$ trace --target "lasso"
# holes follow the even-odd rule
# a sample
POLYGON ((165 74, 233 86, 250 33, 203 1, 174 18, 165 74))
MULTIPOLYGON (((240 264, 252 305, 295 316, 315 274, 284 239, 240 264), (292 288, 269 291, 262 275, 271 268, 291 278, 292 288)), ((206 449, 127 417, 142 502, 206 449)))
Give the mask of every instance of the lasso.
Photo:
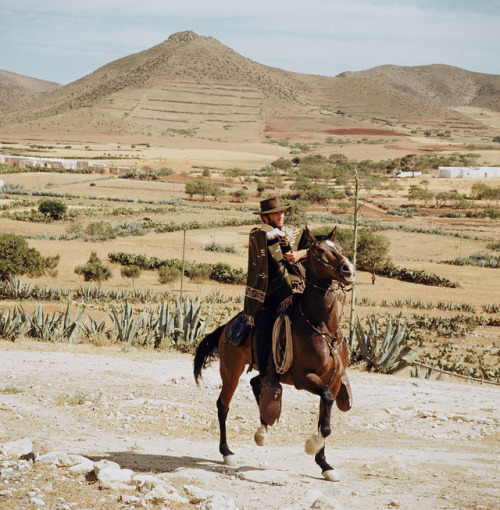
POLYGON ((273 357, 277 373, 284 374, 291 366, 293 362, 293 347, 291 325, 290 317, 286 314, 280 314, 274 323, 272 335, 272 347, 273 357), (285 323, 285 340, 284 345, 282 345, 281 338, 283 323, 285 323))

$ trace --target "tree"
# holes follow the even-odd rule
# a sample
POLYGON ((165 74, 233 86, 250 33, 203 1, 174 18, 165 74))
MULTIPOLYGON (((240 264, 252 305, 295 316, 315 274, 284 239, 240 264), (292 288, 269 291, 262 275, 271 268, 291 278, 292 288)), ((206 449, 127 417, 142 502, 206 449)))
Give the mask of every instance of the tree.
MULTIPOLYGON (((375 284, 375 276, 378 271, 390 263, 390 259, 388 255, 390 246, 390 241, 382 235, 374 233, 371 229, 360 229, 358 232, 356 265, 358 270, 371 272, 372 276, 372 284, 375 284)), ((349 229, 338 229, 337 234, 337 240, 341 245, 346 256, 351 259, 353 258, 353 246, 354 238, 353 231, 349 229)))
POLYGON ((54 220, 58 220, 63 217, 67 210, 67 206, 62 202, 58 200, 52 199, 43 199, 39 204, 38 208, 39 212, 48 216, 54 220))
POLYGON ((240 189, 231 193, 231 195, 236 202, 238 202, 242 203, 249 199, 249 195, 246 190, 240 189))
POLYGON ((234 168, 230 169, 228 169, 224 170, 223 175, 230 178, 238 178, 242 184, 249 179, 249 171, 244 169, 234 168))
POLYGON ((141 271, 140 272, 140 267, 136 265, 128 265, 130 266, 125 266, 121 268, 120 272, 122 277, 132 279, 132 283, 134 288, 135 279, 140 277, 141 271))
POLYGON ((45 261, 41 254, 34 248, 30 248, 26 240, 22 237, 15 234, 8 233, 0 235, 0 279, 4 279, 10 276, 16 276, 27 275, 35 278, 43 275, 46 269, 45 261))
POLYGON ((216 201, 219 196, 224 195, 224 192, 219 186, 201 181, 192 181, 185 184, 185 193, 189 195, 192 201, 194 195, 201 195, 203 202, 206 196, 213 196, 216 201))
POLYGON ((83 276, 84 281, 93 281, 100 285, 102 281, 108 280, 112 275, 112 273, 109 266, 104 265, 100 259, 95 252, 91 252, 88 262, 84 265, 75 267, 74 272, 79 275, 83 276))
POLYGON ((289 204, 290 206, 285 212, 286 223, 292 225, 301 226, 307 223, 307 219, 306 208, 309 203, 299 199, 298 200, 294 200, 289 204))
POLYGON ((277 169, 283 170, 287 171, 288 170, 292 167, 294 163, 290 160, 280 157, 280 158, 276 160, 271 163, 271 166, 277 169))

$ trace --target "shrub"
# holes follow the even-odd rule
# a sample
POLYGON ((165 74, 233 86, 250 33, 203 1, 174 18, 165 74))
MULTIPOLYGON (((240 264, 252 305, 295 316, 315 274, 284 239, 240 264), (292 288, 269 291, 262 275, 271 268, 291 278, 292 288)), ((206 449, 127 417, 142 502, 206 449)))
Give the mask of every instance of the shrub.
POLYGON ((209 251, 211 251, 221 253, 229 253, 236 254, 237 250, 232 246, 226 246, 213 242, 206 245, 205 244, 204 250, 209 251))
POLYGON ((27 241, 22 237, 18 235, 9 233, 0 235, 0 279, 4 279, 9 276, 23 275, 25 274, 32 277, 38 277, 45 273, 46 266, 45 261, 41 254, 35 249, 29 247, 27 241))
POLYGON ((85 234, 90 237, 96 240, 102 240, 115 239, 117 236, 117 231, 109 222, 101 221, 93 222, 88 224, 85 230, 85 234))
POLYGON ((246 284, 246 274, 243 270, 239 269, 234 269, 226 263, 218 263, 213 266, 210 276, 210 279, 223 283, 234 284, 246 284))
POLYGON ((139 278, 141 273, 139 266, 135 265, 131 265, 129 266, 125 266, 121 268, 120 272, 121 276, 125 278, 132 279, 133 285, 134 283, 136 278, 139 278))
POLYGON ((38 208, 39 212, 48 216, 54 220, 58 220, 62 218, 65 214, 67 210, 67 206, 62 202, 58 200, 52 199, 43 199, 39 204, 38 208))
POLYGON ((196 283, 200 283, 209 279, 212 271, 212 265, 205 263, 201 263, 189 269, 187 274, 192 281, 196 283))
POLYGON ((181 271, 179 268, 171 266, 161 266, 158 271, 158 279, 159 283, 164 284, 171 283, 181 277, 181 271))
POLYGON ((103 281, 107 280, 113 275, 109 267, 109 266, 104 265, 97 255, 96 252, 92 252, 88 261, 87 264, 80 266, 76 266, 74 272, 79 275, 83 276, 84 281, 93 281, 99 284, 103 281))

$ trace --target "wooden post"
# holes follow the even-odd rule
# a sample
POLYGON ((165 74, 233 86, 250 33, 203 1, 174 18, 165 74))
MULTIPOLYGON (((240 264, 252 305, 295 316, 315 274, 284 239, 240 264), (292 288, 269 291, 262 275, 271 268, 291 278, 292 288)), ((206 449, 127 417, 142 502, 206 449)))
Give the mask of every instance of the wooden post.
POLYGON ((181 276, 180 297, 180 301, 182 301, 183 293, 183 285, 184 279, 185 263, 186 243, 186 234, 187 230, 185 229, 184 228, 183 245, 182 268, 181 272, 181 276))
MULTIPOLYGON (((357 251, 357 243, 358 221, 359 199, 359 180, 358 175, 356 167, 354 171, 355 187, 355 196, 354 219, 353 230, 354 228, 353 251, 353 258, 352 262, 355 268, 356 267, 357 251)), ((355 281, 352 286, 351 299, 351 304, 349 325, 350 335, 350 344, 351 348, 353 347, 354 337, 354 323, 355 301, 356 298, 355 293, 355 281)))

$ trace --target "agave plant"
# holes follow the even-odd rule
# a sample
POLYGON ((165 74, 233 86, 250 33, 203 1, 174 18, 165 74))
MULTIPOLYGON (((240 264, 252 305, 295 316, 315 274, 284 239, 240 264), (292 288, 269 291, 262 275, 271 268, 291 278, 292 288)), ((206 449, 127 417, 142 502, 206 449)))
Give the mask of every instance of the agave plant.
POLYGON ((153 333, 152 340, 156 349, 159 347, 164 338, 172 338, 174 329, 174 314, 170 314, 169 303, 162 302, 159 307, 157 313, 154 309, 151 313, 149 323, 149 328, 153 333))
POLYGON ((28 334, 33 337, 47 341, 66 341, 71 342, 83 318, 86 308, 85 306, 81 313, 79 306, 73 320, 70 316, 70 305, 68 303, 65 313, 62 308, 59 312, 54 312, 51 317, 49 313, 44 313, 42 304, 34 311, 31 317, 31 322, 28 334))
POLYGON ((11 310, 9 307, 6 314, 0 313, 0 337, 9 340, 13 341, 20 336, 21 336, 29 331, 30 327, 31 314, 26 313, 23 307, 19 306, 11 310))
POLYGON ((396 373, 412 363, 418 356, 423 349, 413 349, 407 346, 402 346, 402 342, 404 337, 406 324, 401 325, 400 321, 397 322, 393 331, 391 315, 388 318, 384 336, 379 343, 379 327, 376 317, 368 317, 368 329, 364 330, 358 317, 355 329, 355 333, 357 344, 350 358, 354 361, 365 361, 367 364, 367 369, 390 374, 396 373))
POLYGON ((113 330, 111 330, 106 328, 106 324, 104 318, 99 321, 95 320, 90 316, 89 317, 90 323, 85 322, 82 326, 85 334, 90 337, 95 337, 101 334, 106 334, 113 330))
POLYGON ((32 284, 28 283, 23 283, 19 276, 8 276, 5 280, 1 282, 0 295, 6 299, 11 299, 15 300, 20 299, 28 299, 32 296, 33 292, 33 288, 32 284))
POLYGON ((143 344, 150 343, 152 334, 145 331, 146 319, 148 314, 147 310, 143 310, 137 319, 138 320, 134 320, 134 310, 127 300, 126 302, 121 304, 120 310, 118 310, 112 303, 110 312, 108 312, 113 322, 115 331, 120 342, 131 344, 134 342, 143 344))
POLYGON ((190 300, 189 295, 185 297, 181 304, 178 294, 175 298, 174 323, 173 324, 174 328, 171 337, 172 341, 178 349, 186 350, 193 346, 197 337, 204 334, 209 323, 209 318, 205 321, 201 320, 201 313, 204 307, 201 305, 199 295, 196 301, 190 300))

